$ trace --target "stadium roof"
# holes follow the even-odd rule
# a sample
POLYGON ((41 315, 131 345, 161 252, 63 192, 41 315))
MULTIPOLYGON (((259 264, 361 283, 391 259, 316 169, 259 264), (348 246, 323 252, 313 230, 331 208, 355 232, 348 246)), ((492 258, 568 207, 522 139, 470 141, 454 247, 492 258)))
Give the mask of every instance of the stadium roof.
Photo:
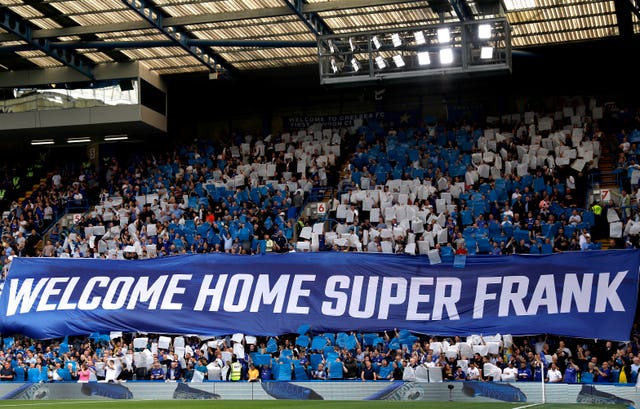
POLYGON ((410 27, 500 17, 506 17, 511 29, 512 47, 515 52, 531 47, 605 39, 637 37, 640 30, 640 3, 636 0, 425 0, 99 0, 2 0, 0 7, 0 72, 69 66, 89 76, 96 65, 118 62, 138 61, 157 74, 164 75, 225 69, 231 72, 318 64, 317 36, 410 27))

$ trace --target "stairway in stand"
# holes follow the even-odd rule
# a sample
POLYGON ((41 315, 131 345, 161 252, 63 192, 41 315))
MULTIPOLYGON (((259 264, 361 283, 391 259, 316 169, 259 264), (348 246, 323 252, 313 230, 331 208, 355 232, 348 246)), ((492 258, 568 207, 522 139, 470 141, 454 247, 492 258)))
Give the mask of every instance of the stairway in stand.
MULTIPOLYGON (((616 175, 612 172, 615 170, 616 166, 614 155, 611 149, 611 146, 607 140, 601 140, 601 154, 598 163, 599 170, 601 174, 599 185, 599 189, 606 189, 613 190, 619 187, 617 182, 616 175)), ((599 241, 602 245, 602 249, 609 249, 609 239, 600 239, 599 241)))
POLYGON ((601 175, 600 188, 607 189, 618 188, 616 176, 613 172, 616 168, 616 164, 609 143, 606 141, 602 141, 601 146, 601 155, 599 161, 599 168, 601 175))

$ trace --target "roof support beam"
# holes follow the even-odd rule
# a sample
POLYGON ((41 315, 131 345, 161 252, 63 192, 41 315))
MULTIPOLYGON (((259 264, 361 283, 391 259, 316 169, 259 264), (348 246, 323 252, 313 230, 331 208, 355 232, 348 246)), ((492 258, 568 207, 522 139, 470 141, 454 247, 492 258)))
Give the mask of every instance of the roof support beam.
POLYGON ((303 0, 283 0, 286 4, 300 19, 309 29, 314 35, 316 37, 320 35, 326 35, 333 34, 333 31, 316 12, 303 12, 303 0))
POLYGON ((207 49, 199 46, 189 45, 187 41, 193 39, 191 34, 181 27, 165 27, 163 24, 163 17, 161 10, 147 0, 122 0, 130 9, 134 11, 142 17, 155 28, 159 30, 175 44, 183 49, 212 71, 219 71, 223 64, 229 66, 224 60, 207 49))
POLYGON ((16 13, 4 7, 0 9, 0 26, 31 46, 37 49, 67 66, 79 72, 90 79, 94 79, 93 70, 93 63, 74 51, 70 50, 65 50, 54 47, 49 39, 34 39, 33 34, 34 30, 30 23, 16 13))
POLYGON ((631 38, 634 34, 633 26, 632 13, 635 10, 637 13, 637 8, 628 0, 614 0, 615 7, 615 11, 618 24, 618 28, 620 36, 624 38, 631 38))
POLYGON ((639 20, 640 18, 640 0, 629 0, 631 4, 631 11, 636 15, 639 20))
POLYGON ((453 9, 460 21, 465 21, 474 20, 473 14, 469 6, 465 0, 449 0, 450 3, 453 9))
MULTIPOLYGON (((194 40, 189 40, 185 43, 190 46, 201 47, 227 47, 250 48, 317 48, 317 42, 264 40, 218 40, 196 39, 194 40)), ((157 41, 73 41, 52 43, 56 48, 63 49, 94 49, 98 50, 121 49, 138 49, 162 47, 171 47, 175 46, 175 42, 168 40, 161 40, 157 41)), ((31 51, 35 48, 30 45, 16 45, 12 46, 0 46, 0 54, 11 53, 21 51, 31 51)))

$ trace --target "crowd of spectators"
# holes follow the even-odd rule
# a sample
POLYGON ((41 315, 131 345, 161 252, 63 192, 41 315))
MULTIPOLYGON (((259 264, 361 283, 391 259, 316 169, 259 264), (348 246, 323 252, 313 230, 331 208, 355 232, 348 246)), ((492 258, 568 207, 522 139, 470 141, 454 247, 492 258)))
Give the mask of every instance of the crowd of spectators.
POLYGON ((58 172, 21 204, 14 203, 3 219, 4 266, 11 256, 82 257, 140 259, 179 254, 221 252, 240 254, 260 254, 270 252, 334 250, 437 255, 447 260, 455 254, 521 254, 601 249, 603 239, 612 238, 608 248, 638 247, 640 222, 634 209, 638 194, 636 178, 632 176, 619 194, 613 188, 610 202, 589 202, 587 185, 599 179, 598 165, 603 141, 632 162, 636 146, 629 143, 624 130, 616 134, 608 116, 606 129, 579 107, 563 115, 527 114, 522 118, 503 118, 496 124, 451 124, 440 122, 400 128, 373 120, 352 129, 315 129, 258 137, 234 134, 228 146, 200 140, 159 153, 139 154, 123 165, 115 157, 102 164, 99 176, 88 167, 63 179, 58 172), (77 224, 64 231, 57 223, 43 243, 32 227, 48 227, 60 207, 90 197, 99 198, 98 205, 85 214, 77 224), (312 191, 333 188, 340 192, 329 199, 329 221, 318 226, 301 210, 312 191))
MULTIPOLYGON (((326 250, 426 254, 433 260, 460 254, 514 254, 598 250, 598 240, 614 236, 610 248, 639 247, 640 220, 632 208, 638 197, 635 133, 614 133, 586 115, 551 117, 540 114, 489 126, 435 123, 403 128, 373 121, 348 131, 315 129, 260 137, 236 134, 227 147, 202 140, 161 152, 139 154, 127 162, 111 157, 95 173, 89 165, 72 172, 56 171, 22 203, 14 203, 3 216, 3 278, 14 256, 77 257, 140 259, 195 253, 261 254, 275 252, 326 250), (602 142, 610 145, 629 175, 615 201, 590 204, 586 186, 597 178, 602 142), (301 210, 312 191, 335 188, 339 193, 329 201, 329 221, 315 225, 301 210), (55 222, 55 214, 70 203, 80 205, 88 198, 96 198, 95 205, 68 229, 55 222), (39 232, 50 227, 44 243, 39 232)), ((385 334, 322 334, 322 348, 287 337, 235 342, 229 337, 218 341, 187 337, 182 350, 155 348, 153 335, 146 346, 135 348, 131 336, 104 340, 78 337, 69 342, 36 342, 19 337, 4 339, 2 380, 23 379, 43 381, 141 379, 159 380, 318 379, 421 379, 423 368, 440 367, 442 379, 531 380, 544 375, 551 382, 635 382, 640 364, 637 332, 630 343, 615 346, 569 340, 522 339, 490 341, 470 337, 466 340, 418 337, 402 331, 385 334), (483 349, 492 342, 499 342, 497 351, 483 349)))
POLYGON ((407 330, 378 333, 337 333, 312 334, 308 331, 301 334, 287 334, 280 337, 256 337, 240 334, 216 338, 158 336, 151 334, 102 334, 45 341, 36 341, 17 336, 4 338, 0 361, 0 381, 59 382, 91 382, 161 381, 168 382, 305 380, 412 381, 427 381, 432 382, 470 380, 481 381, 527 382, 540 381, 543 375, 546 382, 636 384, 640 367, 640 335, 635 326, 631 342, 589 341, 546 336, 528 337, 495 336, 439 337, 412 334, 407 330))

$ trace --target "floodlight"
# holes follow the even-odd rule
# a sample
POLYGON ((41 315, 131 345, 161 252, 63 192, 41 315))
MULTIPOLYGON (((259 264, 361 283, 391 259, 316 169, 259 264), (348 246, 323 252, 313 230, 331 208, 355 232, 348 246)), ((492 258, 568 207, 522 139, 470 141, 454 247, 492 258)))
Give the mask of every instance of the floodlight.
POLYGON ((437 34, 439 43, 449 43, 451 40, 451 36, 449 28, 444 27, 446 28, 441 28, 437 30, 437 34))
POLYGON ((440 60, 441 64, 449 64, 453 63, 454 58, 453 57, 453 50, 450 48, 444 48, 446 49, 441 49, 439 53, 440 57, 440 60))
POLYGON ((379 69, 383 69, 387 66, 385 60, 380 56, 376 56, 375 59, 376 65, 377 65, 379 69))
POLYGON ((382 45, 379 40, 377 36, 374 36, 372 39, 372 41, 376 49, 380 49, 381 45, 382 45))
POLYGON ((416 31, 418 32, 414 32, 414 35, 415 41, 417 45, 421 45, 426 44, 426 40, 422 31, 416 31))
POLYGON ((104 141, 113 141, 128 140, 128 135, 126 134, 117 134, 113 135, 107 135, 104 137, 104 141))
POLYGON ((38 140, 31 140, 30 144, 35 146, 38 145, 49 145, 54 144, 54 140, 52 139, 40 139, 38 140))
POLYGON ((360 64, 356 58, 352 58, 351 63, 353 70, 356 72, 360 70, 360 64))
POLYGON ((336 64, 336 62, 334 58, 331 58, 331 68, 334 74, 338 72, 338 68, 336 64))
POLYGON ((419 65, 429 65, 430 63, 430 58, 429 53, 425 51, 426 52, 421 52, 417 53, 418 61, 419 65))
POLYGON ((480 58, 483 59, 492 59, 493 57, 493 51, 494 51, 493 47, 490 47, 486 46, 481 48, 481 53, 480 58))
POLYGON ((478 38, 481 39, 490 39, 491 37, 491 25, 489 24, 482 24, 478 26, 478 38))
POLYGON ((335 52, 335 48, 333 44, 332 40, 328 40, 328 43, 330 51, 333 54, 335 52))
POLYGON ((401 68, 405 66, 405 63, 401 55, 394 55, 393 58, 394 64, 397 66, 395 67, 401 68))
POLYGON ((396 47, 398 47, 402 45, 402 42, 400 37, 399 34, 395 33, 391 36, 393 46, 396 47))
POLYGON ((84 143, 91 142, 91 139, 87 137, 80 137, 76 138, 69 138, 67 139, 67 143, 84 143))
POLYGON ((349 38, 349 42, 351 50, 352 51, 356 50, 355 49, 355 46, 353 42, 353 39, 351 38, 349 38))

